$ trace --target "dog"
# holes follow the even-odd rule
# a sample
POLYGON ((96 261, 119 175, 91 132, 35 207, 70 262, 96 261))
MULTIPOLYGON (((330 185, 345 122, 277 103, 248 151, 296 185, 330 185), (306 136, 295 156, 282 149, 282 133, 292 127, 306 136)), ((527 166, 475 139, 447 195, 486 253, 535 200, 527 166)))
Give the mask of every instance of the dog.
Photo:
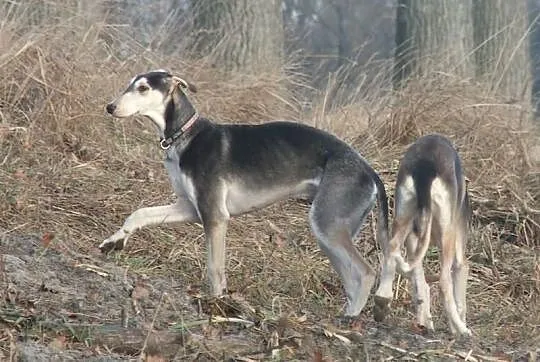
POLYGON ((391 242, 383 248, 384 257, 381 266, 381 274, 380 283, 375 295, 374 316, 377 321, 382 321, 388 312, 393 293, 392 286, 397 266, 399 271, 411 279, 413 297, 415 302, 417 323, 432 331, 433 325, 430 309, 430 290, 425 278, 422 263, 431 241, 441 249, 441 260, 440 287, 450 329, 453 334, 470 336, 471 332, 466 323, 466 291, 468 268, 465 251, 471 212, 467 188, 460 157, 450 141, 442 135, 432 134, 421 137, 408 148, 401 161, 396 183, 394 217, 391 242), (401 256, 401 247, 405 241, 408 261, 401 256))
POLYGON ((122 249, 132 233, 143 227, 165 223, 197 222, 203 225, 207 248, 207 274, 211 296, 220 297, 226 289, 225 263, 226 259, 225 236, 230 217, 253 211, 284 199, 302 198, 310 200, 309 223, 318 243, 343 283, 347 301, 344 316, 357 316, 365 305, 375 280, 376 273, 355 248, 352 241, 358 235, 366 217, 374 207, 375 201, 379 204, 377 242, 388 243, 388 206, 384 184, 374 170, 358 152, 335 136, 310 126, 288 121, 275 121, 259 125, 219 124, 199 115, 187 95, 188 91, 195 92, 197 87, 165 70, 156 70, 135 76, 120 96, 106 106, 106 111, 114 117, 121 118, 137 115, 147 116, 156 126, 165 155, 164 163, 177 198, 173 205, 140 208, 130 215, 119 230, 100 244, 99 248, 104 252, 122 249))

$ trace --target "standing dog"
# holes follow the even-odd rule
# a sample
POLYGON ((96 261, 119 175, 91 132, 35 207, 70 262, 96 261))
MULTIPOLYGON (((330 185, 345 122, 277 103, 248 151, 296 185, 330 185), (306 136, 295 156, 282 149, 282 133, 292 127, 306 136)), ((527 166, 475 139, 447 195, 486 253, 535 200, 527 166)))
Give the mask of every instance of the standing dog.
POLYGON ((204 228, 207 245, 208 277, 212 296, 220 296, 226 287, 225 264, 225 234, 230 217, 255 210, 287 198, 306 197, 312 201, 309 217, 311 227, 323 252, 327 255, 343 283, 348 303, 345 312, 348 317, 358 315, 364 307, 375 279, 375 272, 354 247, 352 241, 358 234, 365 219, 377 199, 379 208, 377 239, 382 245, 388 242, 388 207, 384 185, 374 170, 354 149, 332 135, 305 125, 289 122, 273 122, 260 125, 221 125, 199 116, 186 95, 185 90, 196 91, 191 84, 162 69, 135 76, 125 91, 106 107, 107 112, 116 117, 123 118, 138 114, 147 116, 155 125, 161 138, 160 146, 165 150, 165 165, 178 201, 171 205, 141 208, 132 213, 125 221, 121 229, 100 244, 100 249, 105 252, 114 249, 122 249, 130 235, 142 227, 163 223, 200 222, 204 228))
POLYGON ((466 325, 466 288, 468 269, 465 253, 470 209, 466 185, 459 156, 449 140, 439 135, 428 135, 418 139, 406 152, 400 164, 395 189, 395 207, 392 240, 383 248, 384 256, 380 284, 375 297, 374 315, 376 320, 382 321, 387 313, 392 296, 392 285, 397 268, 412 279, 413 296, 415 300, 418 325, 434 330, 430 310, 430 290, 425 278, 422 263, 430 242, 434 241, 441 251, 441 264, 440 285, 443 301, 451 332, 469 336, 471 332, 466 325), (405 241, 408 258, 406 263, 401 255, 401 247, 405 241))

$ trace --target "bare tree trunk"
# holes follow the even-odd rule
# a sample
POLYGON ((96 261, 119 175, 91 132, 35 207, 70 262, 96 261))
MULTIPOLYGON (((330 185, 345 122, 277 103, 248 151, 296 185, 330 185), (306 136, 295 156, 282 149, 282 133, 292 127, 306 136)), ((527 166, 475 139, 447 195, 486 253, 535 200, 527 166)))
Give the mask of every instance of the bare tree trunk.
POLYGON ((434 71, 442 71, 468 77, 473 72, 469 54, 472 43, 471 0, 454 1, 442 0, 398 0, 396 24, 396 44, 394 84, 396 88, 402 87, 402 82, 412 76, 422 75, 434 71))
POLYGON ((280 66, 283 58, 283 30, 281 10, 281 0, 200 0, 193 3, 194 25, 194 39, 192 48, 200 56, 208 56, 212 62, 220 67, 228 70, 257 71, 280 66))
POLYGON ((532 89, 531 91, 532 103, 535 110, 535 117, 538 121, 540 118, 540 3, 536 0, 528 0, 528 4, 529 22, 531 27, 531 31, 529 35, 529 50, 531 62, 532 82, 532 89))
POLYGON ((483 81, 487 81, 493 91, 520 101, 530 99, 530 87, 532 79, 529 49, 527 0, 508 1, 504 0, 474 0, 473 5, 475 57, 476 79, 483 81))
POLYGON ((335 14, 336 12, 337 32, 337 46, 338 60, 336 70, 346 64, 346 60, 351 52, 351 48, 347 33, 345 24, 346 20, 346 16, 348 11, 348 5, 345 1, 334 3, 335 14))

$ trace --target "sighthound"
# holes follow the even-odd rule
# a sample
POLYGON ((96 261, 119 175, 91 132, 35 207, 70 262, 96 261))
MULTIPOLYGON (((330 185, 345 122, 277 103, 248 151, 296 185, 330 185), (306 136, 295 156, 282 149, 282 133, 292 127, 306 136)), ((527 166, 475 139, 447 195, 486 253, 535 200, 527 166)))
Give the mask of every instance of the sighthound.
POLYGON ((199 115, 185 93, 196 90, 190 83, 162 69, 135 76, 125 91, 105 108, 109 114, 121 118, 139 114, 150 118, 156 126, 165 155, 164 163, 177 198, 175 204, 141 208, 133 212, 125 221, 122 227, 99 246, 103 252, 123 248, 131 234, 143 227, 165 223, 198 222, 203 224, 207 246, 207 265, 211 296, 220 296, 226 288, 225 261, 225 235, 230 217, 255 210, 288 198, 306 198, 313 202, 308 217, 317 242, 342 280, 347 300, 345 316, 356 316, 363 310, 375 280, 375 272, 354 247, 352 241, 357 236, 366 217, 377 201, 379 205, 377 240, 384 245, 388 241, 388 213, 387 198, 383 184, 374 170, 355 150, 334 136, 312 127, 292 122, 272 122, 260 125, 229 125, 217 124, 199 115))
POLYGON ((468 267, 465 252, 470 214, 470 208, 466 185, 459 156, 449 140, 442 136, 433 134, 421 137, 407 150, 400 164, 395 189, 395 208, 392 232, 393 236, 388 245, 383 246, 384 253, 380 283, 375 295, 374 316, 376 320, 382 321, 388 313, 393 294, 392 285, 397 268, 412 280, 412 292, 416 308, 417 323, 429 330, 434 330, 430 308, 430 290, 426 281, 422 264, 431 241, 440 248, 440 286, 442 298, 450 329, 453 334, 470 336, 471 332, 466 325, 466 290, 468 267), (401 248, 404 242, 407 250, 407 262, 401 255, 401 248))

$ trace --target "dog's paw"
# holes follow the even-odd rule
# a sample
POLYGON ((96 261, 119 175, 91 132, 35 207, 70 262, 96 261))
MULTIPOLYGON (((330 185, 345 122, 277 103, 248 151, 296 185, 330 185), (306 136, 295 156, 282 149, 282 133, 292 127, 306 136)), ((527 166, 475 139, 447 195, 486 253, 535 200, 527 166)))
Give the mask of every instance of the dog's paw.
POLYGON ((341 315, 337 316, 336 316, 334 321, 336 326, 339 328, 344 329, 350 329, 355 323, 359 322, 359 316, 341 315))
POLYGON ((420 324, 416 322, 412 324, 411 328, 414 333, 418 335, 425 336, 423 337, 433 336, 434 331, 433 328, 429 328, 428 326, 424 324, 420 324))
POLYGON ((466 340, 472 337, 472 332, 464 323, 461 325, 456 325, 453 323, 449 323, 449 325, 450 333, 458 340, 466 340))
POLYGON ((472 331, 468 328, 467 328, 460 332, 459 337, 464 339, 468 339, 468 338, 472 337, 472 331))
POLYGON ((118 238, 110 237, 101 243, 98 248, 102 251, 101 252, 106 254, 114 250, 121 250, 124 248, 125 242, 125 238, 118 238))
POLYGON ((374 299, 373 312, 374 320, 381 323, 390 312, 390 306, 391 300, 387 298, 379 296, 375 296, 374 299))

